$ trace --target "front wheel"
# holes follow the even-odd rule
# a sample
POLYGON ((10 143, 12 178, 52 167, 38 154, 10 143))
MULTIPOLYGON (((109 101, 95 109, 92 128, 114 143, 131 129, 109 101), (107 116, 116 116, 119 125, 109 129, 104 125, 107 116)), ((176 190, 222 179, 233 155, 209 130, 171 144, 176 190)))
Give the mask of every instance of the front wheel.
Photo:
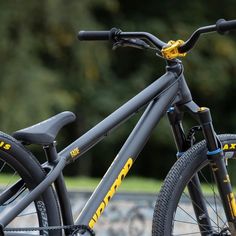
MULTIPOLYGON (((153 236, 188 235, 235 235, 235 232, 230 232, 223 206, 215 183, 213 175, 207 156, 207 150, 205 141, 201 141, 188 150, 173 166, 167 176, 163 184, 155 206, 153 218, 152 233, 153 236), (202 210, 196 201, 192 200, 188 191, 190 184, 193 189, 196 185, 196 176, 198 176, 198 182, 201 187, 200 193, 198 188, 195 192, 195 194, 202 194, 202 199, 207 210, 206 214, 199 215, 196 217, 195 213, 196 209, 200 211, 202 210), (201 224, 198 222, 207 217, 207 224, 201 224)), ((236 184, 236 173, 234 169, 236 166, 236 135, 227 134, 218 136, 222 143, 224 151, 224 156, 231 182, 233 188, 236 184)))

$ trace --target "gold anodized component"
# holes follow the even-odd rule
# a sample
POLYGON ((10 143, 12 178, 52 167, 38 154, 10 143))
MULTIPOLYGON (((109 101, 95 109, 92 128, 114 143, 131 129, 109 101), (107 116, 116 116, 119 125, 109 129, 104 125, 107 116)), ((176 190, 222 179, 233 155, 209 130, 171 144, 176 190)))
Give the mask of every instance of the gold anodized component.
POLYGON ((207 107, 200 107, 198 111, 200 112, 204 111, 208 109, 207 107))
POLYGON ((179 40, 175 41, 172 40, 168 42, 167 46, 166 46, 161 50, 163 57, 170 60, 178 57, 182 57, 186 56, 187 53, 180 53, 178 50, 179 47, 184 44, 184 41, 183 40, 179 40))

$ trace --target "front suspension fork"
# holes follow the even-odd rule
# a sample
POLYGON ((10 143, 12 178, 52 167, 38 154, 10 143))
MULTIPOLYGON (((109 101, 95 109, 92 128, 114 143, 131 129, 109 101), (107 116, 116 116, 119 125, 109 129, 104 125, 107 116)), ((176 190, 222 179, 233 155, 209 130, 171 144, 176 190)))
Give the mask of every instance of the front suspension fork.
MULTIPOLYGON (((212 233, 212 228, 206 205, 201 188, 199 179, 198 174, 195 174, 191 180, 188 184, 188 192, 189 192, 192 203, 193 208, 199 227, 201 234, 205 236, 210 234, 208 232, 212 233)), ((176 145, 178 151, 177 154, 177 158, 180 158, 186 150, 187 150, 191 147, 191 143, 187 141, 183 128, 182 123, 182 117, 183 113, 176 107, 171 107, 173 108, 170 108, 167 114, 168 114, 169 121, 171 125, 172 130, 176 145)))
MULTIPOLYGON (((190 102, 182 106, 191 113, 198 122, 202 128, 203 133, 205 138, 208 151, 207 154, 211 164, 211 168, 216 182, 219 190, 219 194, 221 198, 228 222, 231 233, 231 235, 236 235, 236 207, 234 195, 232 191, 232 187, 230 181, 227 171, 220 142, 219 142, 214 130, 211 117, 210 110, 207 108, 201 108, 197 106, 194 102, 190 102)), ((201 235, 208 235, 214 232, 211 223, 201 188, 199 178, 197 173, 191 180, 188 185, 188 189, 191 199, 193 203, 193 207, 198 223, 200 229, 201 235)), ((177 106, 168 110, 168 117, 170 122, 174 137, 178 152, 177 155, 179 158, 191 145, 186 139, 182 125, 182 113, 177 106)))
POLYGON ((208 108, 201 108, 198 112, 199 118, 200 123, 202 127, 204 136, 206 141, 208 152, 207 151, 208 158, 210 162, 212 171, 218 188, 219 193, 229 225, 229 230, 230 228, 231 235, 236 235, 236 207, 235 198, 233 193, 231 184, 229 176, 226 167, 223 151, 215 133, 212 122, 210 111, 208 108))

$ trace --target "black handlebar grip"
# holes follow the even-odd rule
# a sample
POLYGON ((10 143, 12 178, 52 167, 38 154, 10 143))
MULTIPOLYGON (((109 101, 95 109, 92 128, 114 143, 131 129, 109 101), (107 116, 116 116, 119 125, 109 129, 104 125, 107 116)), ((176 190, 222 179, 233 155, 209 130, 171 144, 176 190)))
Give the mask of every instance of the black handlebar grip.
POLYGON ((216 28, 218 33, 223 34, 227 32, 228 31, 232 30, 236 30, 236 20, 227 21, 223 19, 219 19, 216 23, 216 28))
POLYGON ((79 32, 77 36, 78 39, 81 40, 109 40, 110 36, 110 31, 79 31, 79 32))

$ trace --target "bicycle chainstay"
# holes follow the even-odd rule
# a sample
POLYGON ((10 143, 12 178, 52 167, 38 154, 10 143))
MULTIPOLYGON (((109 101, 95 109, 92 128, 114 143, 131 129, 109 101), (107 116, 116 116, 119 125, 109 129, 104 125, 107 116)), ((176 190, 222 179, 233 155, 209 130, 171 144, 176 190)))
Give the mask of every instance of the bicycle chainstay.
MULTIPOLYGON (((80 232, 78 231, 85 231, 80 233, 83 233, 88 232, 91 236, 95 236, 95 232, 89 227, 85 225, 67 225, 65 226, 57 226, 39 227, 34 227, 16 228, 5 228, 4 231, 7 232, 17 232, 28 231, 41 231, 58 230, 71 230, 71 236, 76 236, 78 232, 79 234, 80 232)), ((0 235, 2 236, 1 233, 0 235)), ((4 234, 2 235, 4 236, 4 234)))

